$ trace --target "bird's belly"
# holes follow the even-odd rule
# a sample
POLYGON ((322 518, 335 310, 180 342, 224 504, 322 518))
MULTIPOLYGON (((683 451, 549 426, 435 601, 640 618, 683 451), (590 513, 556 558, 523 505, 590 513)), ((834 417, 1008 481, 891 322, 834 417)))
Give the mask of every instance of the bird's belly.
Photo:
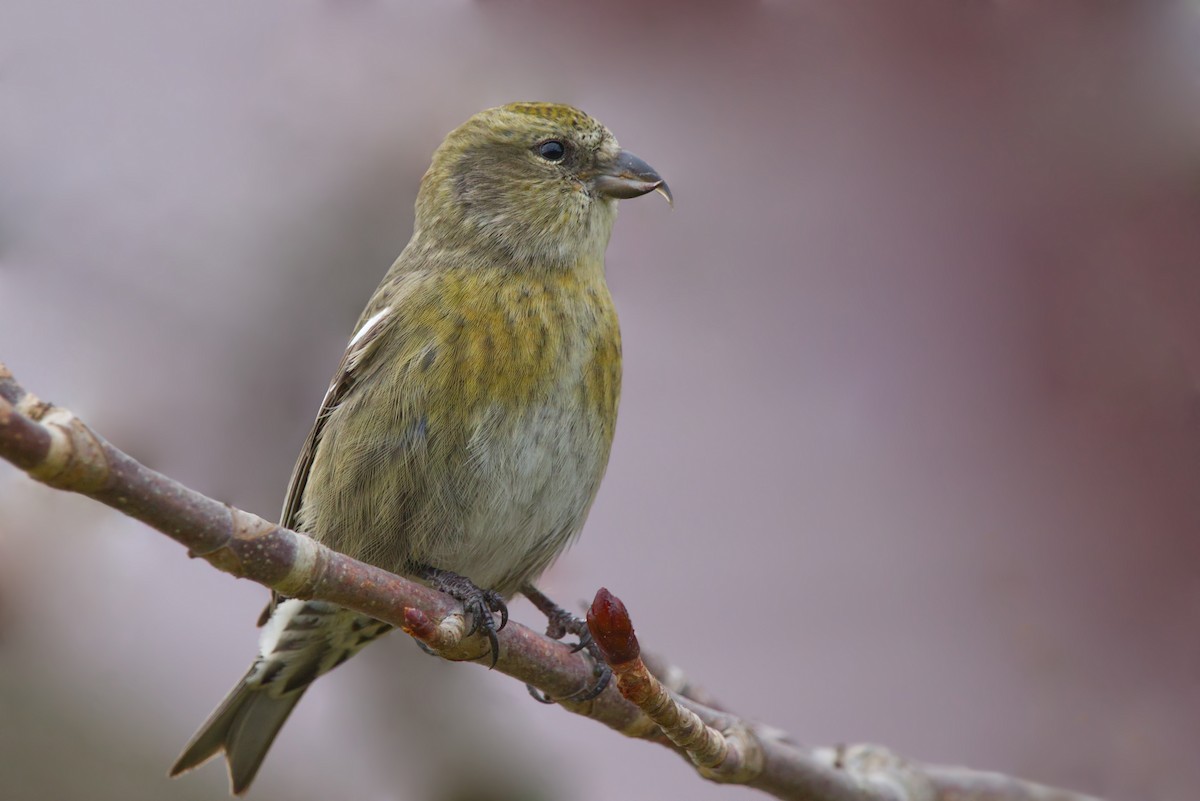
POLYGON ((468 469, 474 490, 457 535, 434 543, 427 563, 468 576, 478 585, 511 595, 524 582, 534 580, 570 543, 581 528, 600 483, 608 457, 609 443, 597 421, 579 405, 547 404, 516 414, 499 406, 489 411, 467 446, 468 469))

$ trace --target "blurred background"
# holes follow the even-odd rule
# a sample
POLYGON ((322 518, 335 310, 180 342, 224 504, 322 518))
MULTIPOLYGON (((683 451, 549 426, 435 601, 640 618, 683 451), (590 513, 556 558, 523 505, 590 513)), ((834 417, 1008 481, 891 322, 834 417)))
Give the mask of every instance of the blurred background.
MULTIPOLYGON (((361 306, 409 236, 417 184, 443 134, 481 108, 523 98, 568 101, 595 115, 671 181, 677 208, 652 198, 623 204, 607 265, 624 328, 626 368, 620 423, 608 476, 581 541, 543 580, 550 595, 572 606, 606 584, 629 604, 645 647, 667 656, 735 710, 785 728, 807 744, 879 741, 914 759, 1002 771, 1119 799, 1192 799, 1200 779, 1200 35, 1197 2, 630 3, 438 2, 0 2, 0 356, 31 391, 69 407, 130 454, 205 493, 273 519, 298 450, 361 306)), ((7 799, 223 798, 227 779, 216 763, 175 782, 164 777, 180 748, 251 660, 265 591, 191 560, 170 540, 91 502, 50 491, 0 464, 0 795, 7 799)), ((529 699, 520 684, 474 667, 440 664, 396 634, 318 683, 287 725, 249 796, 254 799, 752 799, 755 792, 703 783, 678 757, 529 699)), ((513 614, 536 627, 541 618, 522 602, 513 614)))

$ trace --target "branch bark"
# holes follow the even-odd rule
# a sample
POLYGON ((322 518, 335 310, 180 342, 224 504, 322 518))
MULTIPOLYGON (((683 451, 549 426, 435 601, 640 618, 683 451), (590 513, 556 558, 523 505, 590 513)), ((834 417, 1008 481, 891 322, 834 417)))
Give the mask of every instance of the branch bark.
MULTIPOLYGON (((617 677, 616 683, 590 702, 571 702, 569 696, 592 681, 591 665, 567 646, 512 621, 499 635, 499 656, 494 669, 537 688, 566 708, 629 736, 661 743, 687 757, 705 779, 754 787, 776 797, 796 801, 1098 801, 1086 795, 1042 786, 1004 775, 909 762, 876 745, 801 748, 776 729, 742 719, 691 688, 679 670, 659 662, 652 673, 642 658, 629 616, 619 601, 602 589, 588 621, 617 677)), ((24 390, 0 362, 0 455, 36 480, 56 488, 85 495, 141 521, 187 547, 190 556, 203 558, 222 572, 254 581, 290 597, 330 601, 398 626, 449 660, 489 662, 489 647, 482 635, 466 636, 460 604, 440 592, 335 552, 306 536, 210 498, 144 466, 103 439, 69 411, 42 401, 24 390)))

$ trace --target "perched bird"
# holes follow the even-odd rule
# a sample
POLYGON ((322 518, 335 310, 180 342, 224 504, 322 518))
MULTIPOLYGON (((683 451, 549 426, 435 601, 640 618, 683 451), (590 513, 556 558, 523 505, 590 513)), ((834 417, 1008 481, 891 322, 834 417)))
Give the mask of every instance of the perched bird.
MULTIPOLYGON (((666 183, 645 162, 621 148, 606 127, 574 107, 545 103, 515 103, 479 112, 445 138, 420 184, 413 237, 367 302, 290 479, 281 522, 357 559, 428 582, 461 600, 474 628, 484 630, 496 650, 494 611, 507 618, 504 600, 522 591, 551 617, 551 634, 584 633, 531 584, 578 535, 605 471, 614 432, 621 378, 621 343, 617 318, 605 279, 604 258, 619 200, 658 191, 671 201, 666 183)), ((389 628, 386 624, 326 602, 276 598, 267 609, 258 658, 188 745, 171 771, 175 776, 225 751, 234 794, 247 789, 284 721, 312 681, 340 664, 389 628)))

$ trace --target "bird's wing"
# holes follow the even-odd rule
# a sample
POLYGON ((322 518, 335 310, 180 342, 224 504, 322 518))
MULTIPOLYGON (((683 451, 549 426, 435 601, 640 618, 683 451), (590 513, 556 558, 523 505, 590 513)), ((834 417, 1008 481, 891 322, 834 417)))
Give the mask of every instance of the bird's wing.
POLYGON ((394 317, 391 307, 386 307, 366 319, 351 339, 327 390, 314 423, 298 457, 290 479, 280 520, 281 525, 292 529, 297 525, 300 506, 315 452, 328 417, 338 406, 357 382, 363 363, 373 351, 383 332, 388 328, 394 317))
MULTIPOLYGON (((304 492, 318 445, 327 420, 356 384, 364 363, 374 350, 383 332, 391 325, 394 318, 393 308, 389 306, 374 313, 363 322, 351 339, 327 390, 316 418, 297 459, 290 479, 279 524, 289 529, 296 529, 304 492)), ((258 625, 263 626, 281 598, 273 592, 271 600, 260 617, 258 625)))

